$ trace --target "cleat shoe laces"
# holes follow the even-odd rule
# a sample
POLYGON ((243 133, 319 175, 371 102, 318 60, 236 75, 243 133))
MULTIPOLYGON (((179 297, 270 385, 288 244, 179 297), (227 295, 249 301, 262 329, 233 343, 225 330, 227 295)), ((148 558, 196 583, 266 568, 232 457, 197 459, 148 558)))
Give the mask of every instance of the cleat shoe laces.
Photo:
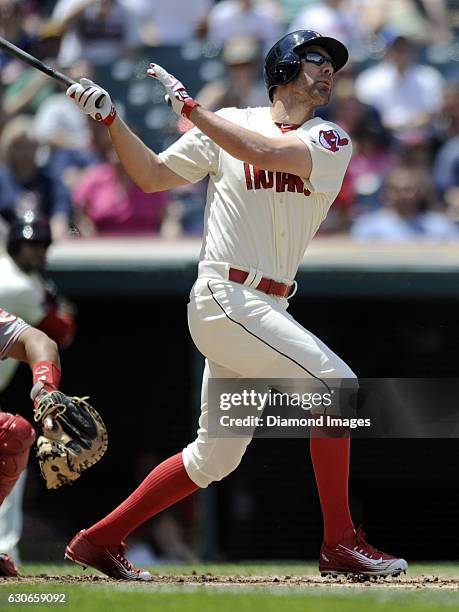
POLYGON ((328 546, 324 541, 322 545, 320 554, 319 567, 322 576, 336 576, 342 574, 360 575, 365 577, 376 576, 395 576, 407 571, 408 563, 403 559, 392 556, 377 549, 367 542, 365 533, 360 526, 357 530, 349 529, 343 535, 342 541, 332 546, 328 546))
POLYGON ((80 565, 93 568, 98 570, 110 577, 120 580, 137 580, 148 581, 152 579, 151 574, 147 571, 142 569, 138 569, 125 557, 126 545, 123 541, 120 545, 108 546, 100 546, 92 543, 86 535, 85 529, 77 534, 67 546, 65 556, 70 560, 80 565))

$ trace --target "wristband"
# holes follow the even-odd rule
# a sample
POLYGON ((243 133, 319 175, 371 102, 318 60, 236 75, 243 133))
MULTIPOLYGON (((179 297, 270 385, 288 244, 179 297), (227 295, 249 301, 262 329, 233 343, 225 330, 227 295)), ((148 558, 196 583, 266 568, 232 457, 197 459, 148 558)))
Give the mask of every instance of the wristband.
POLYGON ((116 109, 114 105, 112 105, 111 110, 109 114, 103 121, 103 122, 106 126, 110 126, 113 122, 115 119, 117 115, 117 113, 116 109))
POLYGON ((32 369, 34 386, 37 383, 41 383, 44 389, 49 392, 52 391, 57 390, 60 382, 61 375, 61 371, 56 365, 56 364, 50 361, 42 361, 35 363, 32 369))
POLYGON ((190 119, 190 114, 194 108, 195 108, 201 105, 196 101, 191 98, 187 98, 183 104, 182 110, 181 113, 182 116, 188 118, 186 119, 190 119))
POLYGON ((107 126, 111 125, 115 119, 117 115, 117 113, 116 109, 114 105, 112 105, 109 115, 104 119, 103 120, 102 116, 98 111, 94 116, 95 120, 102 123, 107 126))

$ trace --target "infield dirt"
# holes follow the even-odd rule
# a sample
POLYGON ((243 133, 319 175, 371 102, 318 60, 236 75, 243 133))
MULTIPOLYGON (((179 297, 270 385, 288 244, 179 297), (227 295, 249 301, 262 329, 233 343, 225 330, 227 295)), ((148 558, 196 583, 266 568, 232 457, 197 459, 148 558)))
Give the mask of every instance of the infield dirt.
POLYGON ((17 577, 0 579, 0 585, 41 584, 73 584, 92 583, 105 584, 136 583, 142 587, 160 585, 200 585, 220 587, 276 587, 331 587, 335 586, 344 587, 409 589, 445 589, 459 592, 459 577, 452 576, 440 577, 432 575, 406 576, 366 579, 358 577, 349 577, 341 576, 337 578, 314 576, 292 575, 251 576, 235 575, 220 575, 212 573, 193 573, 178 575, 153 575, 152 580, 148 582, 130 581, 121 581, 105 577, 93 575, 50 575, 46 574, 24 575, 17 577))

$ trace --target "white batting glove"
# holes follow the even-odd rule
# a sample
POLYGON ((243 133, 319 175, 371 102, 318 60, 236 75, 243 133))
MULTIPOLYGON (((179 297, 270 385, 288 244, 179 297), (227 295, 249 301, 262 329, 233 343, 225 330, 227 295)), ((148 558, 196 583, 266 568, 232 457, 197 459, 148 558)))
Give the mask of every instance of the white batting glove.
POLYGON ((166 91, 165 101, 171 105, 173 109, 178 115, 189 119, 191 111, 200 104, 191 97, 186 90, 183 84, 170 74, 162 67, 154 63, 150 63, 150 67, 147 71, 148 76, 157 79, 164 87, 166 91))
POLYGON ((73 99, 82 111, 90 116, 97 121, 103 123, 108 126, 112 124, 116 116, 116 110, 107 91, 103 89, 92 81, 86 78, 82 78, 79 83, 75 83, 66 90, 66 95, 73 99))

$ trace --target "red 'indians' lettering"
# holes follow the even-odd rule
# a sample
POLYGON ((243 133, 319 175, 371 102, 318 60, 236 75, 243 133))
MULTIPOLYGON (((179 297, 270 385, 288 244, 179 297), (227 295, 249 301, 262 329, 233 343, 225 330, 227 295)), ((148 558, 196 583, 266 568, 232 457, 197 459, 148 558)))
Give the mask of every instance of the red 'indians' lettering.
POLYGON ((244 170, 247 190, 270 189, 275 187, 276 192, 293 192, 302 193, 306 196, 309 196, 311 192, 305 187, 302 179, 295 175, 283 172, 276 172, 261 170, 256 166, 252 166, 244 162, 244 170))

